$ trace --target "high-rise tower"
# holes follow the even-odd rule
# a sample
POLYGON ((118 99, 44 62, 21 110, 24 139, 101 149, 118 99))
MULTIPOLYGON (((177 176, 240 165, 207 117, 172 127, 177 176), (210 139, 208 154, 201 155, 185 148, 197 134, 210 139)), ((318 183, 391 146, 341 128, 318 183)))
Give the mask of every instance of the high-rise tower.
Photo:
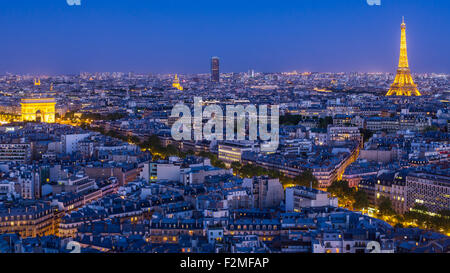
POLYGON ((219 82, 220 80, 220 75, 219 58, 217 57, 212 57, 211 60, 211 81, 214 82, 219 82))
POLYGON ((406 25, 403 17, 403 21, 401 25, 401 38, 400 55, 399 64, 394 82, 391 86, 386 96, 422 96, 418 89, 411 75, 411 71, 410 71, 407 53, 406 30, 406 25))

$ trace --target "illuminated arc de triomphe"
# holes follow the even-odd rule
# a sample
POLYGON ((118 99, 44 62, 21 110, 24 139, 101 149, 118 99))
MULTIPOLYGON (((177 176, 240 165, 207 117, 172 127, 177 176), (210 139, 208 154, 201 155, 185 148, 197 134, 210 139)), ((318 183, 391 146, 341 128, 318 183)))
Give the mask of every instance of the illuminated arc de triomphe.
POLYGON ((55 123, 55 117, 56 109, 55 111, 56 101, 54 98, 38 98, 34 99, 21 99, 21 109, 22 121, 39 121, 49 123, 55 123))

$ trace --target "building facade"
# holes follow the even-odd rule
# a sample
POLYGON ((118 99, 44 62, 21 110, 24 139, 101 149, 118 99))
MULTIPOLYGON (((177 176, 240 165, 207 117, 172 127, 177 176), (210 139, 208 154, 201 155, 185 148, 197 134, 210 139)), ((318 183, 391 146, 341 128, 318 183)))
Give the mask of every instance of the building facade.
POLYGON ((56 112, 55 108, 56 104, 56 100, 53 98, 41 98, 37 99, 21 99, 21 112, 23 121, 38 121, 48 123, 55 123, 55 116, 56 112))
POLYGON ((211 81, 216 83, 220 82, 220 59, 217 57, 212 57, 211 60, 211 81))
POLYGON ((411 209, 418 205, 425 206, 430 213, 438 213, 441 211, 450 209, 450 177, 446 175, 422 172, 414 172, 416 173, 411 173, 406 177, 407 197, 407 207, 411 209))

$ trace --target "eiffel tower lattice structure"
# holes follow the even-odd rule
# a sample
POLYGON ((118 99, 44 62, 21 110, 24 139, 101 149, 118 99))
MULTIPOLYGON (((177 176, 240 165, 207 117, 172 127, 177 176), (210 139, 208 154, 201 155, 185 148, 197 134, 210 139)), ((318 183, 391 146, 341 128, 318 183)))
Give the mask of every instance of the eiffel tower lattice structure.
POLYGON ((407 52, 406 31, 406 25, 403 18, 401 26, 401 37, 400 58, 396 76, 394 82, 391 86, 386 96, 422 96, 418 89, 411 75, 411 71, 410 71, 407 52))

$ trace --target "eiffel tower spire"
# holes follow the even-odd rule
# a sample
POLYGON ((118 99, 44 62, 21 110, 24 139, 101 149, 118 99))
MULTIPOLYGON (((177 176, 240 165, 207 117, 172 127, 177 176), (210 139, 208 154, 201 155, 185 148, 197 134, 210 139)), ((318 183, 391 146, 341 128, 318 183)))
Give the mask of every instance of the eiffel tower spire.
POLYGON ((411 75, 411 71, 410 71, 407 52, 406 29, 406 25, 403 16, 401 27, 401 37, 400 54, 399 63, 395 80, 388 92, 386 96, 394 96, 392 95, 401 96, 421 96, 421 95, 411 75))

